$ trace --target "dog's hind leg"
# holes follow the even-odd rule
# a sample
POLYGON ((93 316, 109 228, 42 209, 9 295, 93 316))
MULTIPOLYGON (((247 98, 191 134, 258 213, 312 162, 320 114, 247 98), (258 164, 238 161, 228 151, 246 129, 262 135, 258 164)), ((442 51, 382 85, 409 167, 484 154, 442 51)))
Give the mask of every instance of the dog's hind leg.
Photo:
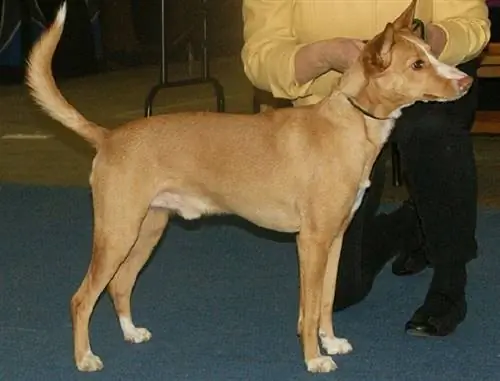
POLYGON ((111 193, 97 192, 94 188, 94 235, 92 256, 88 270, 78 290, 74 295, 71 301, 71 311, 73 324, 74 346, 74 353, 76 365, 79 370, 88 372, 101 370, 103 366, 102 362, 98 356, 94 355, 91 349, 89 337, 89 320, 97 300, 131 250, 137 238, 142 221, 147 212, 148 204, 142 201, 136 196, 126 197, 127 193, 119 197, 111 193))
POLYGON ((351 344, 345 339, 336 337, 334 332, 332 312, 333 314, 333 303, 335 294, 339 260, 343 239, 344 231, 342 231, 333 242, 329 252, 323 286, 319 335, 321 340, 322 346, 329 355, 344 354, 351 352, 352 348, 351 344))
POLYGON ((147 329, 136 327, 133 322, 131 310, 131 294, 138 275, 141 270, 148 260, 156 245, 160 239, 168 221, 168 211, 164 209, 151 208, 148 212, 142 224, 138 238, 129 255, 120 267, 108 286, 108 290, 112 298, 115 308, 125 340, 134 343, 139 343, 147 341, 151 338, 151 334, 147 329))

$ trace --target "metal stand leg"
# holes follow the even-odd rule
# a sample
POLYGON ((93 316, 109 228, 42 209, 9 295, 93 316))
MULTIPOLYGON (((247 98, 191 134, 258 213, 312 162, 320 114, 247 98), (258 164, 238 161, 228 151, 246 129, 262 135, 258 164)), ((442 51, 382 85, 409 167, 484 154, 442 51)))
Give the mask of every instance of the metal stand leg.
POLYGON ((156 85, 152 87, 146 98, 145 107, 145 116, 148 117, 152 115, 152 106, 155 96, 161 89, 168 88, 206 84, 211 84, 217 101, 217 112, 225 112, 225 99, 223 87, 218 80, 210 76, 209 65, 208 42, 207 0, 202 0, 202 8, 203 30, 201 67, 202 71, 201 77, 171 82, 168 79, 168 70, 166 44, 166 29, 165 10, 166 0, 162 0, 161 5, 161 29, 162 33, 161 44, 161 69, 160 82, 156 85))

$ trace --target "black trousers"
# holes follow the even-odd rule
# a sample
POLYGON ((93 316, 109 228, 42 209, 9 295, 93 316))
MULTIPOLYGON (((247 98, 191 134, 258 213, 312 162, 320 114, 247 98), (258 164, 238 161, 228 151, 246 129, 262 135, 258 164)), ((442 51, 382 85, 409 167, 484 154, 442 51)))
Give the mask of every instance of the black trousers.
MULTIPOLYGON (((477 107, 478 91, 477 81, 476 80, 467 95, 456 101, 444 103, 418 103, 404 110, 391 138, 397 143, 401 156, 403 169, 409 193, 416 206, 415 221, 407 226, 420 226, 423 234, 429 261, 435 266, 457 263, 466 263, 477 256, 477 245, 475 236, 477 208, 477 178, 472 139, 470 135, 477 107)), ((367 257, 377 255, 385 255, 362 244, 365 237, 373 227, 374 216, 379 205, 384 185, 385 167, 383 161, 377 160, 372 175, 372 185, 346 233, 340 262, 335 305, 336 311, 361 301, 369 293, 376 273, 367 267, 378 261, 367 257)), ((472 76, 476 77, 478 62, 474 60, 457 67, 472 76)), ((407 231, 408 236, 416 233, 407 231)))

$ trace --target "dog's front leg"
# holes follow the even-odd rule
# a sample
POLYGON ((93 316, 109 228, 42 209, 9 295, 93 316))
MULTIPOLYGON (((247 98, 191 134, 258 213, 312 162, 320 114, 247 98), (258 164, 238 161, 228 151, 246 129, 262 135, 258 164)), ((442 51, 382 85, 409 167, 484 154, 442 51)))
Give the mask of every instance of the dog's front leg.
POLYGON ((320 372, 324 373, 332 371, 336 369, 336 365, 330 356, 321 356, 318 341, 318 333, 322 294, 323 281, 328 258, 328 254, 332 239, 325 236, 324 232, 312 231, 308 229, 301 231, 297 238, 300 272, 301 313, 303 317, 299 317, 299 325, 298 329, 301 336, 305 361, 308 371, 316 373, 320 372))
POLYGON ((333 242, 329 252, 323 286, 320 321, 319 335, 321 340, 322 346, 329 355, 346 354, 352 351, 352 345, 345 339, 336 337, 334 332, 333 319, 332 315, 333 311, 333 304, 335 293, 339 262, 344 232, 341 232, 333 242))

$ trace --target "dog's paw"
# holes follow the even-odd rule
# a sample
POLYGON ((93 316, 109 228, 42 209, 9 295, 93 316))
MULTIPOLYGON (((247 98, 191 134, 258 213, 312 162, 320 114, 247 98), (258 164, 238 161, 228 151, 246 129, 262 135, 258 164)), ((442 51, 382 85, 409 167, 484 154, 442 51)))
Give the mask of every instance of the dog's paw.
POLYGON ((312 373, 326 373, 334 371, 338 367, 331 357, 327 356, 319 356, 321 357, 314 358, 306 362, 307 370, 312 373))
POLYGON ((141 343, 146 342, 150 340, 152 336, 151 332, 145 328, 139 328, 134 325, 130 317, 120 317, 119 319, 125 341, 133 343, 141 343))
POLYGON ((94 372, 99 371, 103 369, 103 363, 99 357, 95 355, 91 352, 88 352, 83 358, 78 361, 77 361, 76 365, 79 371, 86 372, 94 372))
POLYGON ((125 332, 124 333, 124 339, 129 342, 137 344, 149 341, 152 337, 152 335, 150 331, 145 328, 138 328, 134 327, 133 329, 130 329, 125 332))
POLYGON ((326 352, 330 355, 347 354, 352 352, 353 348, 347 339, 333 337, 335 338, 325 337, 321 337, 322 346, 326 352))

